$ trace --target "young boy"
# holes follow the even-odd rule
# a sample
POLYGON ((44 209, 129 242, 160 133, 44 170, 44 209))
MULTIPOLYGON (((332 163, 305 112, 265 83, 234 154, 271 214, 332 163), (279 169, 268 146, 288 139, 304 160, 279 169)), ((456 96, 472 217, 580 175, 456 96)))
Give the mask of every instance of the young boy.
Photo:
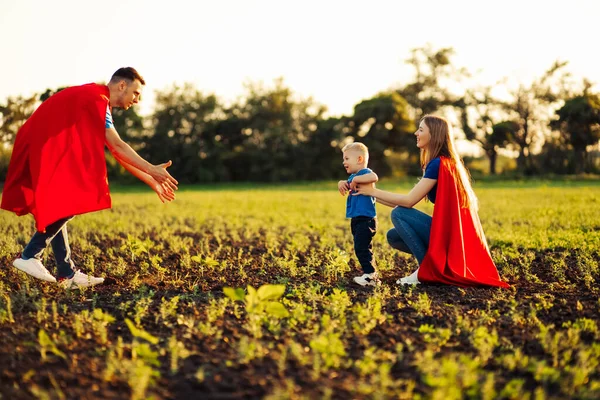
POLYGON ((354 282, 362 286, 375 286, 379 284, 379 279, 373 265, 372 239, 377 230, 377 222, 374 197, 353 194, 357 184, 370 184, 378 181, 378 177, 371 169, 367 168, 369 155, 368 148, 363 144, 356 141, 347 145, 342 149, 343 155, 343 164, 349 176, 348 180, 342 180, 338 182, 338 190, 343 195, 348 194, 346 209, 346 218, 351 218, 351 231, 353 236, 355 253, 363 270, 363 275, 354 278, 354 282))

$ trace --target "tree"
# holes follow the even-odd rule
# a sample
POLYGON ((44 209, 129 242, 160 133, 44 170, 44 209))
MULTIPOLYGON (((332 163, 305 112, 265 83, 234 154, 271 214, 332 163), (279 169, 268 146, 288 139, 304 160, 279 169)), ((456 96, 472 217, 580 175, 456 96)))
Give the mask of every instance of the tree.
POLYGON ((572 98, 566 101, 562 107, 556 111, 558 119, 551 122, 551 126, 555 129, 559 130, 567 143, 572 147, 574 154, 575 168, 575 172, 579 174, 585 172, 587 156, 587 147, 591 145, 597 144, 600 139, 600 99, 598 95, 589 94, 586 94, 572 98))
POLYGON ((48 98, 57 93, 68 87, 64 86, 63 87, 59 87, 56 89, 52 89, 48 88, 40 95, 39 100, 42 102, 46 101, 48 98))
POLYGON ((187 83, 182 86, 175 85, 169 89, 157 93, 154 112, 151 118, 154 129, 149 137, 143 137, 144 141, 139 150, 140 154, 152 162, 159 163, 170 159, 174 162, 170 170, 173 175, 182 182, 192 182, 220 180, 224 173, 219 152, 214 148, 219 146, 215 144, 214 125, 221 115, 221 107, 215 95, 205 95, 197 90, 192 84, 187 83))
POLYGON ((498 114, 498 103, 491 95, 491 88, 487 87, 476 91, 467 91, 464 98, 464 106, 459 109, 461 124, 464 133, 467 140, 478 143, 488 158, 490 174, 495 175, 498 150, 506 146, 513 138, 519 128, 517 123, 510 121, 505 121, 495 124, 493 116, 498 114))
POLYGON ((517 166, 520 171, 526 173, 533 173, 533 166, 530 159, 532 145, 543 139, 547 134, 546 130, 551 116, 558 104, 566 98, 571 89, 567 80, 570 76, 564 69, 568 62, 556 61, 540 78, 535 80, 528 86, 521 85, 512 92, 512 100, 500 102, 509 119, 515 121, 519 124, 519 128, 511 138, 512 143, 516 146, 519 152, 517 160, 517 166))
POLYGON ((296 99, 291 90, 284 84, 282 79, 276 79, 274 87, 269 88, 259 83, 247 83, 245 96, 229 110, 227 116, 228 124, 233 124, 236 130, 228 135, 227 141, 236 143, 236 147, 231 150, 235 153, 227 161, 234 180, 269 181, 286 181, 302 179, 306 170, 311 164, 313 150, 307 146, 315 134, 326 108, 310 99, 296 99))
POLYGON ((396 90, 414 109, 413 117, 416 123, 426 114, 441 113, 444 107, 461 107, 462 94, 453 93, 449 88, 452 83, 459 82, 463 79, 470 76, 469 72, 464 68, 456 68, 451 62, 451 58, 454 54, 454 48, 442 48, 435 51, 431 45, 412 49, 410 58, 405 61, 415 69, 414 81, 396 90))
POLYGON ((0 145, 13 145, 17 133, 22 126, 35 110, 37 106, 38 97, 35 93, 32 97, 27 97, 20 96, 14 97, 8 97, 5 104, 0 104, 0 145))
POLYGON ((498 152, 498 149, 503 148, 513 140, 514 136, 518 133, 520 128, 519 124, 513 121, 502 121, 493 125, 491 133, 487 138, 486 145, 483 147, 490 162, 490 174, 496 174, 496 164, 498 152))
MULTIPOLYGON (((349 119, 350 135, 356 141, 363 142, 369 149, 370 160, 369 165, 381 176, 389 175, 392 169, 388 162, 387 157, 392 151, 401 151, 406 152, 412 157, 410 165, 419 167, 416 158, 419 154, 415 142, 414 132, 415 127, 412 119, 409 115, 407 101, 396 92, 382 93, 370 99, 364 100, 354 107, 354 115, 349 119)), ((420 170, 416 170, 418 175, 420 170)))
POLYGON ((135 143, 140 142, 140 140, 144 134, 144 118, 137 113, 136 108, 132 107, 127 110, 119 108, 113 108, 111 112, 115 129, 121 137, 130 143, 135 143))
POLYGON ((349 117, 342 117, 336 118, 321 119, 316 122, 316 128, 314 133, 303 146, 306 150, 306 166, 300 171, 301 179, 305 180, 318 179, 341 179, 345 177, 345 172, 342 167, 342 158, 341 145, 344 143, 348 130, 349 117))

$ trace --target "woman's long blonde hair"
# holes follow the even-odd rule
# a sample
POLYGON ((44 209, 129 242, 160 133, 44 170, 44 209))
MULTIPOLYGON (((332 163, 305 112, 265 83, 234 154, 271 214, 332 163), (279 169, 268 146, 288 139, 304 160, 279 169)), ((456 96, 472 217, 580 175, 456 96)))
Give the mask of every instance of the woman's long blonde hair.
POLYGON ((444 156, 450 158, 456 168, 456 178, 461 207, 470 208, 477 210, 478 206, 477 199, 472 188, 470 176, 455 148, 451 132, 451 127, 445 118, 432 115, 424 115, 421 120, 429 129, 431 136, 429 144, 426 148, 421 149, 420 160, 422 169, 424 169, 430 161, 437 157, 444 156))

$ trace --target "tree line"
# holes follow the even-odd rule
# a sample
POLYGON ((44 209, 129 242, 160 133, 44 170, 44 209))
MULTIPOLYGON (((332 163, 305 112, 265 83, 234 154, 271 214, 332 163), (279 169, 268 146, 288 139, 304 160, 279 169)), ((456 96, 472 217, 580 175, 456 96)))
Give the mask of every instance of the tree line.
MULTIPOLYGON (((240 99, 226 103, 213 94, 202 93, 191 84, 175 85, 157 93, 153 112, 148 116, 140 116, 133 108, 126 111, 114 108, 113 115, 116 129, 143 157, 153 162, 174 160, 170 172, 182 183, 242 181, 273 182, 338 179, 345 174, 341 164, 341 146, 350 141, 361 141, 369 147, 371 168, 381 176, 390 176, 395 170, 407 175, 421 175, 414 135, 415 126, 423 115, 433 113, 447 117, 464 138, 480 147, 488 162, 487 174, 497 175, 497 158, 506 151, 516 154, 516 173, 524 175, 600 173, 598 146, 600 138, 600 96, 592 91, 592 83, 585 79, 578 83, 568 72, 566 62, 555 62, 546 72, 529 84, 510 89, 505 81, 485 88, 469 86, 472 75, 467 69, 457 67, 452 63, 453 49, 427 46, 412 50, 407 62, 416 72, 410 82, 382 92, 355 105, 352 116, 328 117, 326 107, 311 98, 298 98, 280 77, 270 87, 260 83, 248 83, 240 99), (496 94, 499 88, 506 88, 504 96, 496 94), (465 88, 457 93, 452 87, 465 88)), ((4 180, 12 145, 18 130, 39 104, 61 88, 28 97, 14 96, 0 104, 0 181, 4 180)), ((121 168, 109 155, 108 165, 111 178, 128 179, 121 168)))

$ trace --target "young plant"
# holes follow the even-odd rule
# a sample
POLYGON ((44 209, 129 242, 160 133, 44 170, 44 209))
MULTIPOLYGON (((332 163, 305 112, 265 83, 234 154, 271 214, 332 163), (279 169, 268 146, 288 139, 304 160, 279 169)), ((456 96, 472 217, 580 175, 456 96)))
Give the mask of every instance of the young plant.
POLYGON ((319 376, 321 369, 326 371, 332 368, 341 368, 343 359, 347 354, 343 343, 338 333, 327 333, 323 332, 310 341, 310 348, 314 351, 313 376, 319 376))
POLYGON ((333 281, 337 281, 342 275, 350 270, 349 261, 350 257, 347 253, 339 249, 335 251, 330 251, 327 255, 327 260, 324 266, 324 274, 326 278, 328 283, 330 283, 333 281))
POLYGON ((248 284, 247 291, 247 295, 242 288, 235 289, 228 287, 222 289, 225 295, 234 301, 242 301, 245 305, 246 312, 248 316, 249 329, 256 339, 262 336, 261 328, 263 319, 269 317, 284 318, 289 316, 289 312, 279 300, 285 291, 285 285, 263 285, 258 290, 248 284))
POLYGON ((353 307, 353 311, 356 319, 352 323, 352 327, 355 334, 362 335, 367 335, 381 323, 385 322, 386 318, 386 314, 382 310, 382 304, 381 299, 377 296, 373 296, 368 298, 365 305, 357 302, 353 307))
POLYGON ((169 338, 168 344, 168 352, 170 356, 170 370, 171 374, 176 374, 178 370, 179 366, 179 361, 184 359, 188 357, 191 353, 187 350, 182 342, 178 341, 174 335, 169 338))
POLYGON ((161 299, 161 304, 159 310, 159 315, 156 315, 155 322, 158 322, 159 318, 162 320, 165 325, 169 326, 171 325, 170 320, 175 318, 177 311, 177 307, 179 300, 179 296, 175 296, 168 300, 163 297, 161 299))
POLYGON ((494 350, 497 346, 499 342, 498 335, 495 330, 489 331, 485 326, 477 327, 471 336, 471 342, 473 346, 479 353, 479 355, 482 365, 485 365, 491 356, 494 350))
POLYGON ((206 271, 210 272, 214 270, 218 266, 220 265, 220 261, 216 260, 209 256, 203 257, 200 255, 196 255, 191 257, 191 261, 193 261, 198 267, 200 271, 200 275, 204 278, 204 272, 206 271))
POLYGON ((451 329, 445 328, 436 328, 433 326, 428 324, 424 324, 419 327, 418 331, 421 335, 426 343, 431 344, 430 348, 438 350, 446 344, 450 338, 452 334, 451 329))
POLYGON ((428 297, 427 293, 423 292, 418 294, 418 299, 415 301, 408 300, 407 303, 415 309, 419 315, 429 316, 432 315, 431 304, 432 306, 432 301, 428 297))
POLYGON ((135 262, 136 257, 140 258, 139 257, 143 254, 148 254, 149 249, 153 246, 151 239, 141 240, 132 235, 128 234, 127 239, 120 249, 122 251, 126 251, 130 254, 131 262, 135 262))
POLYGON ((2 324, 6 322, 11 323, 11 324, 15 322, 14 317, 12 311, 12 306, 11 297, 7 294, 2 295, 2 300, 4 300, 4 307, 2 307, 1 301, 0 304, 0 324, 2 324))
POLYGON ((47 358, 47 353, 50 352, 55 355, 61 358, 66 359, 66 355, 60 351, 54 342, 42 328, 38 332, 38 340, 40 353, 42 360, 42 362, 46 362, 47 358))

